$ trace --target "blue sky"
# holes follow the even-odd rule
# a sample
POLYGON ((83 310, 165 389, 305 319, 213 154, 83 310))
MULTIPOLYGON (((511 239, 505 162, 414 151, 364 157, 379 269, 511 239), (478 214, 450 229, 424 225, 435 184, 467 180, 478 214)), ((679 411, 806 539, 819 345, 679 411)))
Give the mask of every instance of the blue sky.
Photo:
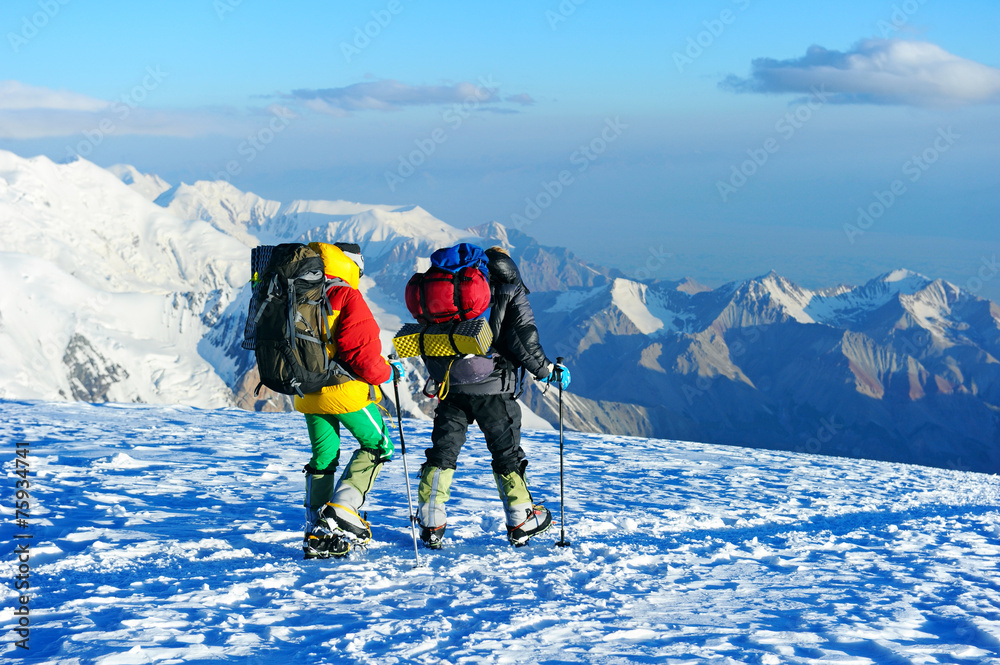
POLYGON ((323 198, 420 205, 459 228, 496 220, 633 274, 669 279, 688 275, 711 284, 775 270, 809 286, 861 281, 896 267, 908 267, 1000 299, 1000 274, 974 281, 1000 250, 1000 175, 995 163, 1000 150, 1000 49, 995 48, 1000 9, 996 2, 917 0, 881 2, 603 2, 599 0, 489 3, 407 1, 278 3, 255 0, 84 3, 79 0, 11 0, 0 7, 0 148, 62 159, 75 152, 102 165, 124 162, 176 182, 225 176, 239 187, 273 199, 323 198))

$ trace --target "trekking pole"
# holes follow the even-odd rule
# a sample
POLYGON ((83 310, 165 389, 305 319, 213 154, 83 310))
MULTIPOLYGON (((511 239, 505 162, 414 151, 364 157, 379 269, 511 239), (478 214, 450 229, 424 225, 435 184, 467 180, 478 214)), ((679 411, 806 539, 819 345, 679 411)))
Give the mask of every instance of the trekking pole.
MULTIPOLYGON (((399 424, 399 434, 401 453, 403 461, 411 534, 413 540, 415 559, 416 563, 414 568, 420 567, 420 563, 417 545, 417 540, 414 522, 416 517, 413 511, 409 482, 409 477, 407 464, 402 422, 401 408, 398 385, 399 380, 396 369, 392 367, 393 377, 393 382, 398 422, 399 424)), ((398 359, 396 355, 392 354, 389 359, 398 359)))
POLYGON ((570 546, 570 542, 566 540, 565 533, 564 490, 564 469, 563 460, 564 454, 563 417, 563 400, 562 373, 558 366, 562 365, 564 358, 557 356, 555 371, 559 372, 559 447, 560 491, 560 525, 561 539, 555 544, 560 547, 570 546))

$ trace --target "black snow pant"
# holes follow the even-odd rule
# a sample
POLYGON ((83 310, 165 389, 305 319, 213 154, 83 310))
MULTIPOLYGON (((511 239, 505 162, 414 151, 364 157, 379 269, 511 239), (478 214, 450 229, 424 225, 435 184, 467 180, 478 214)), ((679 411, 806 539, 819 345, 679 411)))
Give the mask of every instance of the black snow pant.
POLYGON ((521 411, 512 393, 498 394, 465 394, 453 391, 436 408, 432 434, 432 447, 426 451, 427 465, 444 469, 456 469, 460 450, 465 442, 468 426, 475 420, 483 433, 488 449, 492 456, 492 467, 495 474, 506 475, 515 470, 523 475, 527 462, 520 444, 521 411))

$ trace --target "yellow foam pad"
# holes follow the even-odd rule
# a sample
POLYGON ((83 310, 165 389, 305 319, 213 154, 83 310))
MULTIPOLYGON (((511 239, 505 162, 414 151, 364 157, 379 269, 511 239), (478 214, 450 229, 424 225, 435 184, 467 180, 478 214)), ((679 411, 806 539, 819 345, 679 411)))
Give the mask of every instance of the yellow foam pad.
POLYGON ((405 324, 394 337, 393 342, 397 355, 401 357, 467 355, 465 354, 486 355, 492 343, 492 332, 486 319, 473 319, 468 321, 440 324, 423 325, 415 323, 405 324))

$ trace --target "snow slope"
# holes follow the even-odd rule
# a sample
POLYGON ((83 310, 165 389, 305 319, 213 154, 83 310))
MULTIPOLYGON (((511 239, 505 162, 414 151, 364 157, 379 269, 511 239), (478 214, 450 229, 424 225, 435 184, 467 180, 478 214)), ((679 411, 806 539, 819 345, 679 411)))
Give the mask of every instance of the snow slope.
MULTIPOLYGON (((14 495, 14 440, 31 443, 31 652, 16 649, 11 632, 0 648, 5 658, 50 663, 244 662, 363 663, 1000 663, 1000 587, 996 571, 1000 547, 1000 482, 996 477, 930 468, 689 443, 566 433, 566 533, 573 546, 557 548, 558 526, 524 549, 510 549, 501 534, 502 516, 482 439, 475 427, 463 454, 452 497, 446 550, 420 553, 422 567, 414 569, 402 462, 394 461, 384 472, 368 506, 376 537, 369 550, 342 561, 302 561, 300 552, 302 475, 308 447, 302 416, 168 406, 0 401, 0 433, 8 445, 4 463, 5 498, 14 495)), ((551 432, 524 432, 535 495, 558 514, 558 436, 551 432)), ((404 420, 411 488, 429 436, 429 422, 404 420)), ((12 626, 16 559, 9 549, 0 562, 3 625, 12 626)), ((14 533, 12 499, 0 502, 6 543, 14 533)))
POLYGON ((112 174, 84 160, 58 165, 43 157, 25 159, 0 150, 0 280, 11 287, 0 291, 0 396, 23 398, 187 402, 211 406, 232 404, 232 391, 197 353, 198 344, 246 280, 247 247, 201 221, 179 219, 132 190, 112 174))

